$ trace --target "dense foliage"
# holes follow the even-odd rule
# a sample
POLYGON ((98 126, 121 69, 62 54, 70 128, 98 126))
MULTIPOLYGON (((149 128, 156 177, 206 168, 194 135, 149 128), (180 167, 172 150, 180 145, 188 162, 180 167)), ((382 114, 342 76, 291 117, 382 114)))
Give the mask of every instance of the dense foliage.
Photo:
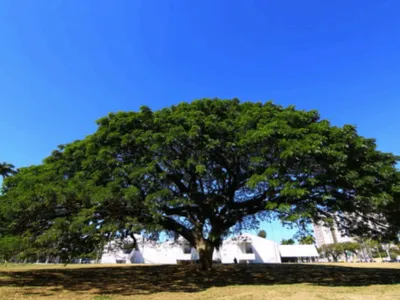
POLYGON ((19 173, 5 179, 0 205, 0 223, 4 236, 21 236, 32 250, 53 251, 68 258, 98 250, 107 239, 128 235, 145 230, 151 233, 163 230, 181 235, 198 251, 204 268, 210 267, 212 252, 231 231, 257 226, 257 221, 268 218, 278 218, 285 224, 295 224, 302 231, 312 221, 339 217, 342 229, 353 233, 394 237, 399 231, 399 174, 395 168, 397 158, 393 154, 377 151, 374 140, 360 137, 353 126, 336 127, 321 119, 316 111, 301 111, 291 107, 283 107, 270 103, 241 103, 237 100, 206 99, 177 105, 157 111, 144 107, 137 112, 119 112, 100 119, 95 133, 82 140, 61 146, 45 159, 42 165, 19 169, 19 173))

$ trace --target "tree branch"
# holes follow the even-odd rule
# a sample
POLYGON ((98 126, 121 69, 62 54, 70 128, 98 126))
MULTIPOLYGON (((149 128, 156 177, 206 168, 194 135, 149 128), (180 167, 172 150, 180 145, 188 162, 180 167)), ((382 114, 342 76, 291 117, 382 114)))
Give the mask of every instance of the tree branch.
POLYGON ((160 224, 167 230, 169 230, 177 233, 184 237, 191 245, 195 247, 196 245, 196 237, 194 233, 190 230, 177 222, 173 219, 169 217, 165 217, 161 219, 160 224))
MULTIPOLYGON (((174 183, 178 188, 182 194, 185 194, 189 192, 189 190, 181 181, 180 175, 176 174, 166 174, 166 177, 174 183)), ((157 172, 162 173, 164 172, 160 166, 159 164, 155 164, 155 165, 157 172)))

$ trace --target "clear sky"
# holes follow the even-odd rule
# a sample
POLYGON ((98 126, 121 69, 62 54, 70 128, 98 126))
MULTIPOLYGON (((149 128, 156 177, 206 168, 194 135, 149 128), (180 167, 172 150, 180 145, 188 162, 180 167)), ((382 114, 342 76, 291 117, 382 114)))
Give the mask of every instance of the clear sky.
MULTIPOLYGON (((95 120, 113 111, 138 109, 143 104, 155 109, 203 97, 238 98, 242 100, 261 101, 270 100, 283 105, 293 104, 302 109, 318 109, 322 116, 336 125, 355 124, 362 135, 376 138, 380 149, 400 154, 399 124, 400 97, 400 0, 338 0, 332 1, 310 0, 205 0, 199 1, 177 0, 119 0, 115 1, 73 0, 1 0, 0 8, 0 161, 7 161, 19 167, 38 163, 58 145, 82 138, 96 130, 95 120)), ((292 236, 292 232, 281 229, 278 224, 265 225, 270 237, 278 240, 292 236)))

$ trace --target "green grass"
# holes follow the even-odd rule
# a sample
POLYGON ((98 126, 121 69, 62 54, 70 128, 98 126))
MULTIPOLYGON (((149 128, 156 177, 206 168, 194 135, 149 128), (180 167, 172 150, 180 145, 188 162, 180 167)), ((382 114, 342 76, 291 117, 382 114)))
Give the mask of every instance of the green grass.
POLYGON ((372 299, 387 300, 400 299, 400 264, 331 264, 327 265, 317 264, 272 264, 268 265, 217 265, 211 272, 203 273, 194 266, 184 266, 114 265, 110 266, 100 265, 11 265, 0 267, 0 299, 91 299, 95 300, 136 299, 148 300, 153 299, 209 299, 222 298, 226 300, 243 299, 336 299, 367 300, 372 299))
POLYGON ((100 295, 98 296, 94 296, 93 300, 110 300, 111 298, 110 296, 100 295))

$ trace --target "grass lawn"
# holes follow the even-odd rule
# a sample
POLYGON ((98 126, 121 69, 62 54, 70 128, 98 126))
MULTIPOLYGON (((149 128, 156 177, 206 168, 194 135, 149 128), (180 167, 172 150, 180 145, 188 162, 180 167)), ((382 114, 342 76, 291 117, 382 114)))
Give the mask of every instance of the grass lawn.
POLYGON ((243 299, 274 299, 305 300, 313 299, 338 300, 346 299, 357 300, 400 300, 400 264, 271 264, 269 265, 217 265, 214 270, 205 275, 194 266, 105 265, 69 265, 65 267, 58 265, 17 265, 0 267, 0 299, 91 299, 95 300, 134 299, 148 300, 153 299, 179 300, 214 299, 236 300, 243 299))

